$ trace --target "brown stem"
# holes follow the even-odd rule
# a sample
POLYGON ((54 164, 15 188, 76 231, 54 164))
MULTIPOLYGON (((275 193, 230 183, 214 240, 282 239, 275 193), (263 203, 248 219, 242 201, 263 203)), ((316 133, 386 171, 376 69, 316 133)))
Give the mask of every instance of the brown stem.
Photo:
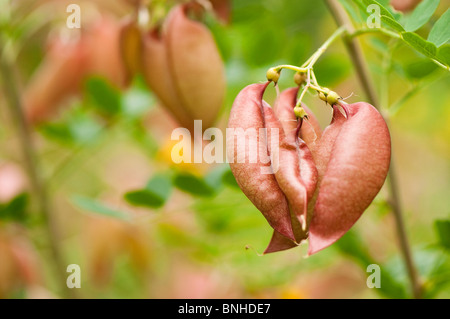
POLYGON ((60 249, 58 244, 59 238, 46 188, 39 174, 39 168, 29 128, 24 116, 16 81, 15 78, 15 72, 5 58, 0 58, 0 73, 3 80, 2 83, 4 92, 12 121, 16 125, 24 165, 30 184, 31 190, 36 200, 41 215, 45 225, 54 269, 63 292, 68 297, 74 297, 74 292, 66 286, 66 269, 67 265, 63 260, 60 249))
MULTIPOLYGON (((423 294, 423 288, 418 275, 412 255, 410 246, 406 232, 398 190, 397 178, 395 169, 394 160, 392 159, 389 171, 388 180, 390 194, 389 203, 394 214, 396 225, 396 230, 404 261, 406 265, 412 288, 414 298, 421 298, 423 294)), ((359 43, 355 38, 344 37, 344 43, 353 62, 360 82, 365 92, 370 103, 375 107, 380 110, 380 102, 370 75, 369 70, 359 43)), ((330 10, 336 22, 340 26, 346 26, 348 34, 352 34, 354 30, 353 26, 346 12, 337 0, 326 0, 326 3, 330 10)))

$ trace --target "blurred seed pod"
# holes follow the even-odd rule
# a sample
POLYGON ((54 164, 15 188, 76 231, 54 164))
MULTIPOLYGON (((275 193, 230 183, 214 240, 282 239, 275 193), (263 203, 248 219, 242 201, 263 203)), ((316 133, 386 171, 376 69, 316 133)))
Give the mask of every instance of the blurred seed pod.
POLYGON ((87 77, 94 76, 102 77, 118 88, 123 88, 128 85, 137 66, 130 64, 130 50, 122 50, 123 43, 127 45, 132 44, 134 49, 137 45, 135 40, 137 32, 129 22, 121 23, 109 16, 103 16, 95 22, 78 39, 71 41, 65 41, 60 37, 51 40, 50 47, 43 61, 28 84, 23 95, 23 102, 27 119, 31 124, 36 124, 45 120, 54 115, 62 104, 66 102, 69 98, 81 93, 83 82, 87 77), (132 42, 130 41, 129 30, 133 30, 132 42), (127 63, 122 59, 126 53, 127 63))
POLYGON ((203 120, 203 128, 210 127, 214 122, 223 103, 225 92, 224 65, 211 32, 201 23, 188 18, 189 5, 178 5, 172 9, 167 18, 161 33, 156 30, 151 30, 144 38, 143 70, 146 81, 162 103, 177 120, 179 124, 189 129, 193 128, 194 120, 203 120))
POLYGON ((391 0, 391 4, 394 9, 398 11, 406 12, 411 11, 422 1, 420 0, 391 0))

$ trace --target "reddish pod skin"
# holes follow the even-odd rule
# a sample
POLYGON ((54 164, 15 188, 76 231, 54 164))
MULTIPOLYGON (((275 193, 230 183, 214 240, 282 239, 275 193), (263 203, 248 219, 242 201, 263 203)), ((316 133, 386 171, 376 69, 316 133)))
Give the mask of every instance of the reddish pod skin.
POLYGON ((271 107, 265 105, 264 110, 265 126, 268 131, 269 140, 268 141, 269 152, 271 155, 272 166, 274 162, 274 156, 278 156, 279 161, 278 166, 279 166, 275 173, 275 177, 279 186, 287 198, 289 205, 294 214, 300 222, 306 221, 307 207, 307 194, 306 187, 301 178, 299 160, 299 148, 294 139, 288 139, 281 124, 275 115, 271 107), (275 129, 279 131, 279 141, 270 141, 270 131, 275 129), (270 146, 272 142, 279 143, 278 155, 270 146))
POLYGON ((389 170, 391 151, 391 145, 389 131, 385 122, 381 115, 374 107, 367 103, 360 102, 344 106, 348 112, 348 118, 344 120, 342 114, 334 107, 334 121, 325 131, 322 137, 316 160, 319 172, 319 191, 315 205, 314 215, 311 222, 309 232, 309 256, 331 245, 348 231, 371 203, 383 185, 389 170))
MULTIPOLYGON (((244 193, 250 200, 261 212, 265 217, 271 226, 282 235, 293 240, 295 239, 292 228, 288 203, 273 174, 262 174, 262 168, 270 167, 270 163, 265 164, 260 162, 259 157, 257 163, 250 163, 248 151, 246 148, 245 160, 244 163, 237 163, 238 154, 234 136, 227 136, 227 155, 231 170, 239 186, 244 193), (234 149, 233 153, 230 151, 234 149)), ((236 98, 232 107, 228 124, 228 128, 248 130, 246 129, 255 129, 258 139, 258 146, 267 152, 267 142, 263 136, 259 136, 259 129, 265 128, 265 121, 262 112, 263 108, 262 101, 262 97, 268 83, 263 84, 253 84, 248 86, 241 91, 236 98)))

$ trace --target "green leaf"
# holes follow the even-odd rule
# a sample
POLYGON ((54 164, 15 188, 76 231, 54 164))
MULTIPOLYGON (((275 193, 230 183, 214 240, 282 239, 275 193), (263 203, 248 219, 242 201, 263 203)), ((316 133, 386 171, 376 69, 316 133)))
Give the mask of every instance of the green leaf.
POLYGON ((193 174, 186 172, 180 172, 175 175, 173 180, 173 184, 179 189, 185 192, 195 196, 199 196, 208 197, 214 195, 214 188, 210 185, 202 178, 193 174))
POLYGON ((361 0, 364 5, 365 5, 367 11, 367 7, 374 4, 379 6, 381 16, 386 16, 392 19, 393 20, 395 20, 394 16, 390 13, 390 11, 385 8, 382 4, 376 1, 372 0, 361 0))
POLYGON ((0 204, 0 220, 10 220, 23 222, 26 218, 26 214, 25 214, 28 203, 29 198, 27 193, 22 193, 12 198, 8 203, 4 204, 0 204))
POLYGON ((111 208, 100 202, 96 200, 87 197, 74 195, 72 198, 72 201, 76 206, 85 211, 92 212, 101 215, 105 216, 112 217, 124 220, 129 220, 129 216, 125 213, 121 211, 111 208))
POLYGON ((450 249, 450 220, 436 220, 435 222, 435 226, 436 230, 439 240, 440 245, 446 248, 446 249, 450 249))
POLYGON ((124 195, 125 200, 132 205, 136 206, 140 206, 152 208, 158 208, 163 206, 167 200, 170 195, 171 191, 171 181, 169 176, 164 174, 160 174, 153 176, 144 189, 129 192, 124 195))
POLYGON ((88 98, 95 107, 102 113, 111 115, 118 113, 121 109, 121 101, 120 92, 114 87, 105 80, 101 78, 97 77, 93 77, 88 79, 86 83, 86 91, 88 95, 88 98))
POLYGON ((130 204, 134 206, 140 206, 152 208, 158 208, 163 206, 165 202, 165 200, 154 193, 150 191, 143 189, 144 190, 140 190, 128 192, 124 195, 125 200, 130 204))
POLYGON ((436 58, 441 62, 447 65, 448 66, 450 66, 450 44, 446 44, 438 48, 438 50, 436 58))
POLYGON ((432 43, 425 40, 423 38, 416 34, 412 32, 402 32, 401 35, 403 40, 408 44, 419 52, 431 58, 435 58, 436 56, 437 50, 436 46, 432 43))
POLYGON ((397 32, 401 32, 405 31, 405 30, 402 25, 393 19, 387 16, 383 15, 381 15, 381 21, 397 32))
POLYGON ((447 10, 438 20, 434 25, 430 32, 427 40, 433 43, 438 47, 450 40, 450 9, 447 9, 447 10))
POLYGON ((404 17, 403 22, 406 31, 411 32, 415 31, 421 27, 426 23, 427 23, 437 8, 439 4, 440 0, 423 0, 415 9, 411 14, 404 17))

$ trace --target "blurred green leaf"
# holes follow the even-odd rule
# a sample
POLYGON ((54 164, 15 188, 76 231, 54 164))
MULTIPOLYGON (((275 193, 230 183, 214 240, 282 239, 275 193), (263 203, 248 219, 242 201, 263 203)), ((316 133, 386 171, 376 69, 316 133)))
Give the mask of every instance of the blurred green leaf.
MULTIPOLYGON (((350 230, 340 239, 335 244, 341 253, 354 260, 362 267, 363 271, 366 271, 368 266, 372 264, 378 264, 369 253, 368 249, 365 245, 362 239, 354 230, 350 230)), ((385 296, 391 298, 406 298, 407 296, 405 285, 397 281, 395 275, 390 273, 389 269, 383 266, 380 266, 381 276, 381 287, 375 291, 385 296)))
POLYGON ((224 184, 233 188, 240 189, 232 172, 231 173, 231 169, 228 169, 224 171, 222 176, 222 180, 224 184))
POLYGON ((373 0, 356 0, 358 1, 362 1, 362 2, 366 9, 369 5, 373 5, 374 4, 379 6, 381 16, 386 16, 392 19, 393 20, 395 20, 394 16, 393 16, 389 10, 384 7, 381 3, 373 0))
POLYGON ((438 47, 450 40, 450 9, 447 9, 447 10, 436 22, 430 32, 427 40, 433 43, 438 47))
POLYGON ((340 252, 356 260, 360 264, 364 266, 375 263, 369 253, 367 249, 364 245, 362 240, 355 230, 350 230, 342 237, 336 242, 336 248, 338 248, 340 252))
POLYGON ((46 137, 64 144, 88 144, 95 141, 95 137, 101 132, 102 128, 101 124, 90 114, 78 107, 73 108, 75 109, 69 110, 64 115, 64 117, 56 122, 51 122, 41 126, 40 130, 46 137))
POLYGON ((121 111, 121 101, 120 92, 114 87, 102 78, 96 77, 92 77, 87 80, 86 85, 86 92, 88 96, 88 99, 101 113, 106 114, 113 115, 121 111))
POLYGON ((138 117, 142 115, 146 112, 151 109, 155 102, 153 97, 148 90, 144 90, 134 86, 127 90, 121 97, 121 103, 123 110, 124 114, 133 117, 138 117))
POLYGON ((140 206, 152 208, 158 208, 163 206, 165 202, 165 200, 154 193, 148 190, 144 189, 140 190, 139 190, 128 192, 124 195, 125 200, 130 204, 136 206, 140 206))
POLYGON ((359 22, 363 22, 363 20, 362 18, 357 11, 354 6, 354 2, 353 1, 343 0, 339 0, 339 1, 341 4, 349 14, 354 21, 359 22))
POLYGON ((437 8, 439 4, 440 0, 422 0, 412 13, 403 17, 403 24, 406 31, 411 32, 415 31, 421 27, 426 23, 427 23, 437 8))
POLYGON ((112 217, 124 220, 129 220, 129 216, 125 213, 121 211, 111 208, 104 204, 96 200, 82 196, 76 195, 72 197, 72 202, 78 207, 84 211, 90 212, 105 216, 112 217))
POLYGON ((436 57, 437 50, 436 46, 432 43, 425 40, 421 37, 415 33, 411 32, 402 32, 401 35, 403 40, 408 44, 419 52, 427 56, 427 57, 434 58, 436 57))
POLYGON ((149 181, 147 185, 144 189, 128 192, 123 196, 129 204, 136 206, 141 206, 153 208, 158 208, 163 206, 167 200, 170 195, 172 187, 170 177, 166 174, 157 174, 149 181))
POLYGON ((192 195, 197 196, 202 196, 206 197, 213 196, 215 192, 213 187, 206 182, 204 178, 195 175, 187 172, 177 172, 174 177, 173 182, 174 186, 183 191, 192 195))
POLYGON ((421 79, 429 75, 435 71, 438 67, 437 65, 428 59, 422 59, 410 62, 403 66, 405 73, 409 78, 414 79, 421 79))
POLYGON ((387 16, 383 15, 381 17, 381 21, 397 32, 401 32, 405 31, 405 30, 402 25, 395 20, 387 16))
POLYGON ((9 220, 23 222, 26 218, 26 208, 28 204, 28 200, 29 198, 27 193, 21 193, 13 198, 7 203, 0 203, 0 220, 9 220))
POLYGON ((446 44, 438 48, 437 57, 438 60, 448 66, 450 66, 450 44, 446 44))
POLYGON ((450 220, 436 220, 435 222, 435 226, 436 230, 439 240, 439 244, 443 246, 445 248, 450 250, 450 220))
MULTIPOLYGON (((418 273, 423 283, 424 291, 424 298, 432 298, 437 295, 440 291, 450 283, 450 268, 448 255, 442 249, 428 248, 424 248, 422 249, 414 249, 413 252, 414 262, 417 268, 418 273)), ((409 290, 410 290, 410 282, 407 269, 406 269, 404 261, 401 256, 397 255, 382 267, 392 275, 399 282, 409 290)))
POLYGON ((64 143, 69 143, 73 142, 73 138, 72 133, 67 124, 65 123, 55 122, 57 123, 47 123, 43 125, 40 127, 40 131, 47 137, 64 143))

